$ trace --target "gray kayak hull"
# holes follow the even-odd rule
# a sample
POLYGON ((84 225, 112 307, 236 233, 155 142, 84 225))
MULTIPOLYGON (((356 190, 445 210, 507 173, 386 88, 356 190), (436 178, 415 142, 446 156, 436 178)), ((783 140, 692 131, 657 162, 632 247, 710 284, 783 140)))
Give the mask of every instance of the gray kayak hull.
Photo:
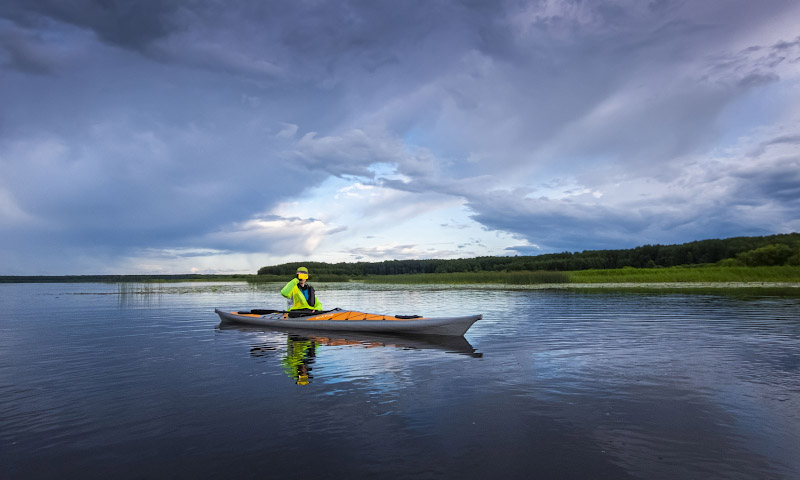
POLYGON ((483 315, 475 315, 455 317, 446 317, 402 319, 386 316, 391 320, 337 320, 325 319, 325 315, 295 318, 285 318, 285 314, 273 313, 261 315, 243 314, 215 309, 222 322, 274 327, 355 332, 368 332, 401 333, 427 335, 451 335, 462 336, 477 321, 481 319, 483 315))

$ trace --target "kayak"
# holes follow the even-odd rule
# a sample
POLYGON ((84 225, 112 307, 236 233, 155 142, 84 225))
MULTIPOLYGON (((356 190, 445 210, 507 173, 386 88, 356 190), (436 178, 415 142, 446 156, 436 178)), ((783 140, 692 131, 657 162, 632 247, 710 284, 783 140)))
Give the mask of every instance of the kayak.
POLYGON ((476 315, 453 317, 430 317, 374 314, 338 309, 299 316, 296 312, 265 310, 236 311, 232 312, 214 309, 223 322, 274 327, 359 332, 375 332, 432 335, 451 335, 462 336, 477 321, 481 319, 483 315, 476 315))

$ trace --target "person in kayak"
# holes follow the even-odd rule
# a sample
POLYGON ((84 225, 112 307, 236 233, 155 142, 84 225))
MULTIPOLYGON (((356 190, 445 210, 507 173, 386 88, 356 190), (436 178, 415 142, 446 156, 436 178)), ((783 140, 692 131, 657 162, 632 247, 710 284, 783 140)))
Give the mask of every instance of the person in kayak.
POLYGON ((306 282, 309 278, 308 269, 305 267, 298 267, 296 273, 296 277, 289 281, 281 290, 281 295, 287 298, 287 311, 294 311, 303 310, 312 311, 321 311, 323 308, 322 304, 318 298, 316 298, 314 288, 306 282))

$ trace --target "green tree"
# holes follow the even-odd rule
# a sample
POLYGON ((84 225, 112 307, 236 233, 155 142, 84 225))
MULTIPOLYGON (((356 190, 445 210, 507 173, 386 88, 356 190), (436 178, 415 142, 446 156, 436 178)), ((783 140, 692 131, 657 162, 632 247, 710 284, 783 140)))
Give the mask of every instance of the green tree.
POLYGON ((781 244, 772 244, 735 255, 736 259, 744 265, 749 266, 774 266, 786 264, 789 258, 793 256, 792 248, 787 245, 781 244))

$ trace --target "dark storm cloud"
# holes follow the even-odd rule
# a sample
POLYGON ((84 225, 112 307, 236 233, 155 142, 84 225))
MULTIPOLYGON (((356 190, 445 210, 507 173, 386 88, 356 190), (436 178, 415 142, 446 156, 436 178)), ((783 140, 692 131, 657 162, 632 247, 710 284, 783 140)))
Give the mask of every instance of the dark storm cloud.
POLYGON ((708 74, 702 79, 714 82, 727 82, 745 88, 757 87, 763 84, 778 81, 780 77, 774 72, 783 63, 794 63, 800 60, 800 37, 791 41, 781 41, 769 46, 754 45, 736 53, 722 56, 714 61, 708 68, 708 74))
POLYGON ((648 225, 648 219, 640 214, 598 205, 586 205, 574 202, 542 198, 536 199, 521 199, 511 195, 505 195, 500 192, 492 192, 491 197, 469 205, 476 213, 474 219, 490 228, 517 233, 532 242, 536 242, 541 248, 537 253, 562 249, 571 250, 582 249, 582 246, 591 245, 595 248, 621 248, 629 246, 635 246, 639 235, 648 225))
POLYGON ((323 171, 335 176, 348 175, 366 177, 373 177, 374 173, 367 168, 371 165, 377 163, 391 163, 402 159, 402 144, 393 139, 386 139, 379 136, 371 135, 361 130, 352 130, 337 136, 317 138, 316 133, 308 133, 298 140, 291 150, 284 152, 288 161, 302 165, 311 170, 323 171))
POLYGON ((579 205, 558 201, 547 203, 540 201, 523 201, 520 209, 510 211, 502 205, 485 203, 481 205, 481 211, 475 219, 491 228, 515 232, 532 242, 538 242, 536 247, 522 246, 509 249, 524 254, 534 254, 567 251, 630 248, 645 244, 658 243, 662 244, 681 243, 688 239, 721 238, 738 235, 759 235, 774 233, 769 228, 739 224, 731 218, 731 211, 704 211, 703 215, 687 216, 669 212, 669 205, 660 210, 638 210, 634 208, 611 208, 594 205, 579 205))
MULTIPOLYGON (((0 9, 0 15, 32 29, 48 19, 93 31, 100 40, 108 44, 158 57, 163 60, 178 62, 190 59, 197 43, 219 46, 218 54, 234 57, 239 53, 252 60, 276 63, 292 69, 286 73, 296 80, 312 74, 318 76, 317 80, 332 76, 344 65, 370 74, 384 66, 413 60, 408 54, 417 53, 426 37, 441 38, 440 49, 457 51, 462 48, 460 36, 474 37, 471 24, 485 24, 480 31, 485 31, 498 10, 469 2, 370 2, 360 1, 328 2, 302 1, 292 2, 245 0, 227 2, 201 1, 190 2, 153 0, 136 2, 83 0, 72 2, 52 0, 12 1, 0 9)), ((424 55, 415 57, 422 63, 426 62, 424 55)))
POLYGON ((5 54, 6 60, 0 63, 0 68, 12 68, 26 73, 37 74, 53 74, 58 60, 46 46, 23 30, 7 22, 0 20, 0 47, 5 54))
POLYGON ((529 255, 533 256, 538 255, 542 253, 541 248, 536 246, 521 245, 523 246, 518 246, 508 247, 504 250, 510 254, 521 255, 529 255))
MULTIPOLYGON (((605 201, 601 196, 596 198, 589 194, 568 196, 563 198, 534 197, 500 191, 488 192, 469 203, 476 220, 490 228, 517 233, 538 246, 536 251, 585 250, 589 244, 592 249, 626 248, 649 243, 681 243, 688 239, 721 238, 740 235, 763 235, 797 228, 797 213, 800 209, 800 156, 768 151, 755 161, 749 156, 739 156, 706 165, 701 162, 684 164, 682 173, 676 178, 659 183, 651 179, 652 193, 643 188, 640 193, 618 200, 605 201)), ((626 185, 619 187, 624 193, 626 185)))
MULTIPOLYGON (((788 153, 777 153, 778 160, 769 165, 757 161, 750 165, 732 170, 731 174, 740 181, 739 190, 735 192, 735 196, 753 204, 771 204, 773 209, 782 210, 791 217, 800 212, 800 154, 794 152, 788 153)), ((791 137, 775 139, 765 144, 770 145, 788 144, 795 148, 800 142, 800 138, 791 137)))
POLYGON ((760 143, 757 149, 753 150, 750 154, 750 157, 758 157, 764 154, 767 148, 771 146, 779 145, 783 145, 800 146, 800 134, 796 135, 780 136, 760 143))
POLYGON ((140 50, 146 49, 153 41, 164 36, 174 28, 172 17, 184 2, 163 0, 139 0, 135 1, 117 0, 73 0, 68 2, 57 0, 25 0, 17 1, 11 0, 0 8, 0 15, 30 27, 39 26, 43 20, 51 19, 93 31, 103 41, 125 48, 140 50))
MULTIPOLYGON (((800 55, 797 32, 763 40, 752 33, 797 12, 791 2, 574 1, 486 2, 150 1, 4 1, 0 7, 0 150, 0 226, 15 232, 0 241, 6 259, 22 244, 88 246, 98 251, 254 252, 312 251, 322 237, 332 238, 339 227, 310 218, 264 217, 278 204, 292 202, 330 177, 349 178, 422 194, 438 193, 465 198, 477 221, 556 250, 614 246, 620 243, 659 242, 790 228, 797 184, 790 153, 775 154, 796 140, 795 129, 766 134, 747 147, 756 168, 750 172, 740 156, 714 170, 702 159, 720 145, 726 112, 749 96, 780 86, 800 55), (659 183, 662 197, 642 203, 619 194, 598 198, 573 192, 613 191, 615 181, 634 184, 659 183), (575 184, 568 193, 529 195, 541 183, 556 183, 575 184), (704 189, 703 181, 719 190, 711 199, 693 201, 704 189), (737 207, 749 202, 737 216, 725 209, 737 207), (768 206, 780 215, 763 215, 768 206)), ((396 255, 417 255, 407 247, 396 255)))

